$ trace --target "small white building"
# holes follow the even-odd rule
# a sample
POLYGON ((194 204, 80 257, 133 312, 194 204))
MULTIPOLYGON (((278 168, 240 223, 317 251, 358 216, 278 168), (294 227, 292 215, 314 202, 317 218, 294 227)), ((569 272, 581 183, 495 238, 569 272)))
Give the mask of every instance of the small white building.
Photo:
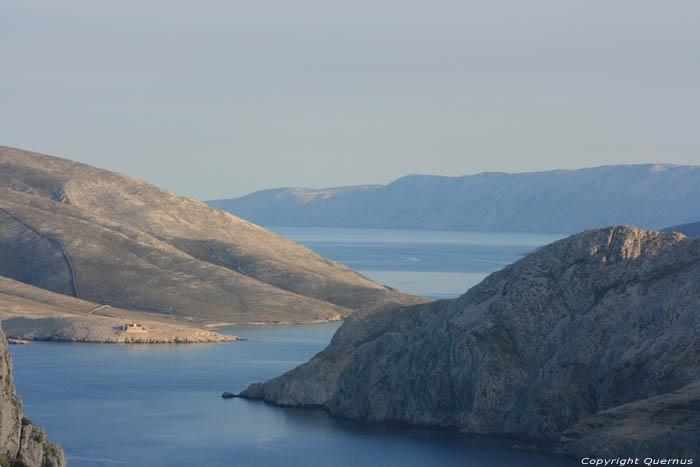
POLYGON ((135 323, 126 323, 124 326, 124 331, 129 332, 146 332, 146 330, 141 324, 135 323))

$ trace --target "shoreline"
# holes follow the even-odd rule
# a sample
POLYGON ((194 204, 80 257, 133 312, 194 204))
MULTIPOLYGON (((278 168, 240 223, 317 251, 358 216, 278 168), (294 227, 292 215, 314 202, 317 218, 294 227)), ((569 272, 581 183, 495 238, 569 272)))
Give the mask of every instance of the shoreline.
POLYGON ((124 326, 132 320, 100 316, 49 316, 29 317, 20 315, 5 318, 2 322, 2 328, 8 337, 18 342, 36 341, 57 342, 73 342, 111 344, 168 344, 233 342, 243 340, 238 336, 206 330, 180 323, 166 323, 154 321, 138 321, 144 331, 126 331, 124 326))
POLYGON ((423 430, 433 432, 451 433, 466 438, 483 438, 512 443, 509 448, 515 451, 543 454, 550 457, 570 460, 581 458, 558 450, 558 441, 547 441, 536 439, 518 437, 513 435, 477 433, 467 432, 454 427, 444 427, 396 422, 384 422, 347 418, 333 415, 324 405, 291 405, 279 404, 260 397, 245 396, 240 393, 227 393, 234 395, 225 397, 222 395, 218 396, 225 400, 232 399, 242 399, 259 403, 281 409, 288 409, 308 411, 320 411, 326 413, 331 419, 355 424, 365 427, 381 427, 410 430, 423 430))
POLYGON ((70 344, 87 344, 110 345, 135 345, 139 346, 156 345, 180 345, 187 344, 191 345, 202 344, 222 344, 248 340, 247 338, 243 338, 236 336, 229 336, 233 338, 229 340, 189 341, 187 340, 161 340, 121 341, 72 340, 61 339, 57 338, 45 338, 23 339, 8 338, 8 345, 27 345, 35 343, 70 344))
POLYGON ((144 316, 132 311, 116 315, 113 308, 112 313, 97 314, 36 311, 32 312, 0 312, 0 323, 8 338, 15 345, 28 344, 32 342, 54 342, 112 344, 182 344, 234 342, 248 339, 224 332, 231 328, 239 326, 289 326, 318 325, 343 322, 347 317, 322 320, 300 321, 279 321, 225 322, 221 321, 210 323, 193 320, 187 317, 144 316), (146 331, 125 331, 124 326, 129 323, 141 323, 146 331))
POLYGON ((205 325, 208 329, 217 330, 238 326, 269 326, 282 325, 286 326, 307 325, 314 325, 336 323, 342 322, 348 317, 341 317, 343 318, 329 320, 301 321, 291 321, 259 322, 226 323, 226 324, 221 323, 207 324, 205 325))

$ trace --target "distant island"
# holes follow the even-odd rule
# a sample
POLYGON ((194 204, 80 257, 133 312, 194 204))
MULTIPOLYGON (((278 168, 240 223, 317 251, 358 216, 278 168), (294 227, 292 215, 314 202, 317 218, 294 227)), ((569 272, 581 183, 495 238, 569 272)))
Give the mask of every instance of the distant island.
POLYGON ((61 158, 0 146, 0 318, 6 320, 6 333, 12 338, 96 342, 192 342, 232 340, 231 336, 210 332, 208 327, 245 323, 312 323, 339 320, 362 308, 377 309, 395 304, 417 303, 427 301, 376 283, 342 265, 321 257, 304 247, 232 215, 132 178, 61 158), (148 322, 146 334, 124 334, 119 330, 128 322, 148 322))
POLYGON ((506 436, 548 442, 552 450, 573 456, 684 458, 700 458, 700 354, 698 310, 700 306, 700 240, 683 236, 621 226, 583 232, 551 244, 494 273, 458 298, 350 317, 339 329, 328 346, 309 362, 265 383, 251 385, 239 395, 285 406, 325 408, 333 417, 454 430, 464 433, 506 436))
POLYGON ((461 230, 474 231, 575 233, 588 229, 626 223, 645 229, 658 229, 673 225, 697 221, 700 217, 700 166, 646 164, 642 165, 614 165, 572 170, 520 173, 501 173, 491 172, 455 177, 420 175, 410 175, 385 185, 367 185, 321 189, 299 188, 281 188, 260 191, 238 198, 207 201, 209 205, 229 212, 257 224, 275 226, 310 226, 461 230))

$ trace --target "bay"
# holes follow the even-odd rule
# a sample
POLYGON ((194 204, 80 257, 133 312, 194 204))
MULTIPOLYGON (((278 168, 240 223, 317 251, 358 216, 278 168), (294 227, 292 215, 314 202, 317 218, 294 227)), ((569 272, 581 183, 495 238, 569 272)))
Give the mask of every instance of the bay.
MULTIPOLYGON (((325 347, 340 323, 314 325, 234 326, 225 332, 246 337, 247 341, 219 344, 167 345, 108 345, 60 343, 38 343, 12 347, 16 388, 24 400, 25 414, 47 429, 49 437, 63 446, 71 466, 428 466, 574 466, 575 461, 512 447, 526 443, 500 438, 465 436, 447 432, 363 424, 332 419, 324 411, 273 407, 262 402, 219 398, 222 391, 240 391, 250 383, 267 380, 303 363, 325 347)), ((389 285, 432 297, 453 296, 463 293, 467 286, 557 236, 530 234, 477 234, 448 232, 378 231, 367 229, 284 229, 275 229, 323 255, 339 261, 389 285)))

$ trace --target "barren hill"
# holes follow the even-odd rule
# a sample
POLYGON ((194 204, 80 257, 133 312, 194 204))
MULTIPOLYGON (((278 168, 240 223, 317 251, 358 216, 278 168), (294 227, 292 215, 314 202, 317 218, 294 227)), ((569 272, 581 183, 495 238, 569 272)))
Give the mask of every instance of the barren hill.
POLYGON ((414 303, 420 299, 379 285, 341 265, 320 257, 306 248, 250 223, 196 201, 178 196, 133 178, 64 159, 0 146, 0 275, 53 291, 97 303, 203 321, 248 322, 310 322, 337 319, 363 307, 376 307, 388 303, 414 303))

